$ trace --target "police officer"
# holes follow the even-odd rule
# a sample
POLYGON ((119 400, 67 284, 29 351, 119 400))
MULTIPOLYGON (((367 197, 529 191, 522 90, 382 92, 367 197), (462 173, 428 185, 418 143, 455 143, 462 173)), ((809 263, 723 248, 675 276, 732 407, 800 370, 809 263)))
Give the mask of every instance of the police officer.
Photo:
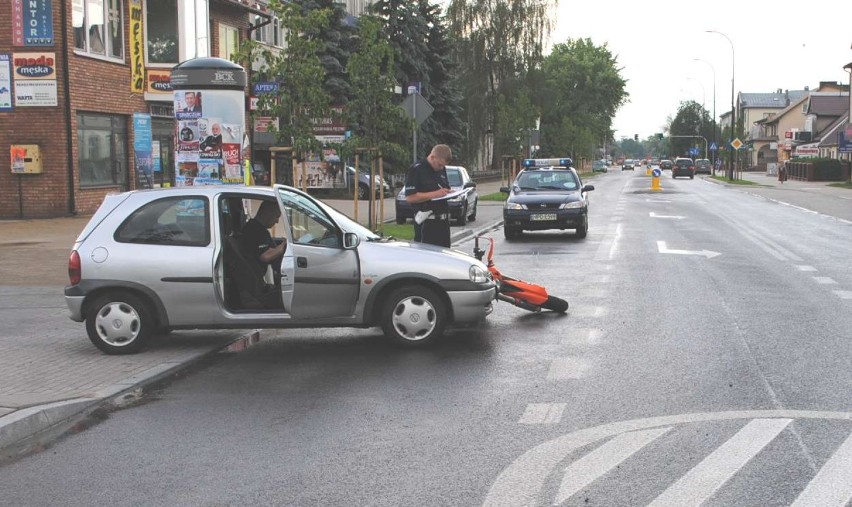
POLYGON ((416 163, 408 169, 405 184, 405 191, 406 201, 414 206, 415 211, 431 212, 430 216, 419 225, 415 219, 415 241, 446 247, 450 247, 449 204, 447 200, 434 200, 450 193, 450 188, 445 167, 452 159, 451 149, 446 144, 435 145, 426 159, 416 163))

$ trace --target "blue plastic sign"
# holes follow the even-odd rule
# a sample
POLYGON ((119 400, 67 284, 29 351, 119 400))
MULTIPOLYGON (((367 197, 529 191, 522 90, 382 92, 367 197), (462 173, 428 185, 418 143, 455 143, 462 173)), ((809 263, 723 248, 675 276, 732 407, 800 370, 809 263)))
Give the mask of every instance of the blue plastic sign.
POLYGON ((279 83, 275 82, 258 82, 253 85, 253 95, 257 96, 265 94, 270 94, 279 92, 279 83))
POLYGON ((661 170, 658 168, 654 168, 652 171, 652 176, 656 178, 660 177, 661 175, 661 170))
POLYGON ((718 149, 718 148, 715 142, 712 142, 709 148, 710 151, 717 151, 718 149))

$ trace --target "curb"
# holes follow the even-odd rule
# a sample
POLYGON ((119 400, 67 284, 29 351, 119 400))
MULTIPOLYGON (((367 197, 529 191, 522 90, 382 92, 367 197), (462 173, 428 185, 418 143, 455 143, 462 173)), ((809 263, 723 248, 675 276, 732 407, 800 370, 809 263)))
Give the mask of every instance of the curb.
POLYGON ((222 346, 196 355, 184 361, 171 361, 162 363, 143 372, 129 377, 95 393, 94 397, 84 397, 38 405, 17 410, 0 418, 0 463, 12 460, 45 447, 67 433, 83 421, 99 408, 109 405, 120 407, 138 398, 144 388, 165 378, 179 372, 240 342, 254 343, 260 339, 260 330, 256 329, 240 335, 222 346))

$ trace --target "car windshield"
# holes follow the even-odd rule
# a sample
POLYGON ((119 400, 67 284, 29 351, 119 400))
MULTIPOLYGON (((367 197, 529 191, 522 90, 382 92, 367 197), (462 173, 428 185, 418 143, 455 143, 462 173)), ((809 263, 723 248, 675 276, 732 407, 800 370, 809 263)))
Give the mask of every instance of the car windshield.
POLYGON ((516 185, 522 190, 555 190, 572 191, 579 189, 579 184, 573 173, 569 171, 524 171, 519 176, 516 185))

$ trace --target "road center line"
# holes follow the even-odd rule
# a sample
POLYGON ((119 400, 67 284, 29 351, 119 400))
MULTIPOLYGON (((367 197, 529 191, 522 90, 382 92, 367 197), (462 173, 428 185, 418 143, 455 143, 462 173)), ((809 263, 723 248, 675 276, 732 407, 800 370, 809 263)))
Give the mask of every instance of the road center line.
POLYGON ((812 278, 819 284, 837 284, 837 282, 832 279, 833 278, 827 277, 816 276, 812 278))
POLYGON ((808 272, 814 272, 818 270, 815 267, 807 265, 797 265, 796 267, 799 271, 808 272))
POLYGON ((726 442, 703 460, 679 480, 650 503, 648 507, 678 507, 699 506, 713 495, 716 491, 788 426, 792 419, 755 419, 750 422, 726 442))

